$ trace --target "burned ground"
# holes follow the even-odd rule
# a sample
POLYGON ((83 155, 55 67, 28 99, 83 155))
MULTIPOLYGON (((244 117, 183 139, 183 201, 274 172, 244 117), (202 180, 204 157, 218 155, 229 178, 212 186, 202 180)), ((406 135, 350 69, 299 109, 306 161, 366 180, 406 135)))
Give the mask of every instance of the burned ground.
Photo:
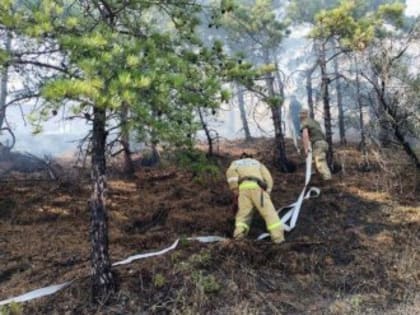
MULTIPOLYGON (((10 181, 1 183, 0 200, 0 297, 5 298, 47 285, 79 279, 68 288, 54 295, 26 303, 22 307, 23 314, 308 314, 416 314, 420 308, 420 218, 418 176, 400 159, 397 166, 386 160, 371 155, 373 172, 359 172, 359 153, 353 147, 339 148, 336 157, 342 168, 331 184, 322 184, 316 176, 312 182, 323 190, 319 198, 305 201, 296 228, 286 236, 287 242, 279 245, 253 239, 265 229, 262 220, 256 216, 248 240, 205 244, 184 240, 189 236, 211 235, 232 236, 233 214, 223 172, 231 156, 238 156, 249 144, 234 143, 222 145, 218 160, 221 173, 198 177, 173 165, 139 169, 134 180, 110 178, 108 200, 110 223, 110 253, 113 262, 133 254, 164 248, 181 237, 179 248, 167 254, 114 268, 120 290, 109 304, 98 309, 89 302, 89 243, 88 236, 89 214, 87 207, 89 195, 89 180, 83 178, 74 182, 36 181, 10 181)), ((277 172, 271 162, 270 140, 260 140, 251 144, 256 156, 266 163, 273 172, 275 187, 272 194, 275 205, 282 206, 294 201, 300 192, 304 177, 303 158, 292 153, 291 159, 298 165, 298 171, 290 175, 277 172)))

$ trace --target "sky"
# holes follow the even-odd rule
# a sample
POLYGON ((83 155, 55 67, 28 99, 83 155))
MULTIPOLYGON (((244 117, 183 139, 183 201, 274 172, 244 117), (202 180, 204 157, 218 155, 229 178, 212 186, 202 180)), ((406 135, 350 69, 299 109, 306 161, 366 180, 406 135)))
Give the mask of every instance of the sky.
POLYGON ((406 0, 407 9, 406 10, 406 14, 409 15, 419 15, 420 13, 420 0, 406 0))

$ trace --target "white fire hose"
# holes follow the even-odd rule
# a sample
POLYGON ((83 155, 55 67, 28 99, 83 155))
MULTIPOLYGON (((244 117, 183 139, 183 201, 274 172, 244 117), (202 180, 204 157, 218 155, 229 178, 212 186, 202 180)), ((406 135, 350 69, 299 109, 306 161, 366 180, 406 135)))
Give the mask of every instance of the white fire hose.
MULTIPOLYGON (((277 212, 287 209, 291 209, 281 218, 285 231, 290 231, 295 227, 303 200, 319 196, 320 192, 320 189, 315 187, 310 187, 307 191, 307 187, 310 181, 312 169, 312 152, 311 151, 307 154, 306 162, 305 185, 297 201, 285 207, 279 209, 277 212)), ((53 294, 72 284, 73 280, 61 284, 57 284, 31 291, 21 295, 0 301, 0 306, 12 303, 19 303, 35 299, 53 294)), ((172 245, 159 251, 142 254, 133 255, 125 259, 112 264, 113 267, 132 263, 133 261, 162 255, 175 249, 179 243, 179 238, 172 245)), ((186 240, 193 241, 197 241, 203 243, 211 243, 226 240, 226 238, 218 236, 200 236, 196 237, 190 237, 186 240)), ((263 239, 269 236, 268 232, 259 236, 257 240, 263 239)))
MULTIPOLYGON (((277 210, 278 214, 284 210, 289 209, 280 219, 283 224, 284 230, 288 232, 295 228, 302 204, 304 199, 307 199, 317 197, 320 195, 320 189, 316 187, 311 187, 307 189, 311 178, 312 170, 312 150, 310 149, 308 153, 306 158, 306 162, 305 183, 303 189, 296 202, 288 205, 277 210)), ((270 235, 267 233, 263 233, 256 239, 260 240, 268 237, 270 235)))

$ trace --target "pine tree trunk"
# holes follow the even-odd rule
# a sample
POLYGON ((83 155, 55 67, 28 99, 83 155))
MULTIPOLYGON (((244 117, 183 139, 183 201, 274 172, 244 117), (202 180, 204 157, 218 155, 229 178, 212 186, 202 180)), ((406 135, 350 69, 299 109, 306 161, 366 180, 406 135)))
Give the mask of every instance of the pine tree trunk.
POLYGON ((386 116, 386 113, 381 103, 379 96, 375 99, 378 104, 378 112, 379 120, 378 118, 379 128, 379 132, 378 137, 380 142, 383 147, 387 147, 391 145, 393 141, 392 131, 392 127, 388 120, 386 116))
POLYGON ((343 100, 342 93, 341 80, 339 76, 339 69, 337 57, 335 58, 334 59, 334 67, 336 87, 337 102, 338 110, 339 132, 340 140, 340 144, 342 145, 346 145, 347 143, 345 132, 344 117, 343 100))
POLYGON ((246 114, 245 106, 244 95, 243 91, 239 85, 238 83, 236 86, 237 90, 238 100, 238 102, 240 113, 242 123, 246 141, 248 141, 252 139, 248 123, 247 119, 246 114))
POLYGON ((152 154, 152 158, 155 164, 157 165, 159 164, 161 160, 159 152, 157 146, 157 142, 155 141, 151 143, 152 154))
POLYGON ((400 143, 407 154, 413 161, 415 164, 417 169, 420 169, 420 161, 416 154, 409 143, 405 138, 404 133, 402 132, 399 124, 394 124, 394 134, 396 138, 400 143))
POLYGON ((392 144, 393 140, 393 134, 392 136, 393 127, 388 118, 386 108, 386 102, 384 105, 384 100, 385 86, 388 81, 389 72, 384 64, 384 67, 379 75, 374 75, 371 82, 374 82, 375 92, 376 97, 375 100, 377 104, 377 109, 379 128, 379 132, 378 137, 380 142, 382 146, 386 147, 392 144), (380 87, 379 90, 376 88, 380 87))
POLYGON ((309 114, 312 119, 314 119, 315 115, 314 114, 314 105, 313 94, 312 77, 313 73, 316 68, 317 64, 315 64, 315 66, 310 69, 309 68, 306 72, 306 83, 307 99, 309 110, 309 114))
POLYGON ((279 105, 280 115, 280 120, 282 128, 282 132, 283 138, 286 133, 286 127, 282 120, 282 117, 286 115, 285 113, 284 104, 285 96, 284 89, 284 85, 283 81, 281 77, 279 64, 276 57, 274 57, 277 70, 275 73, 274 72, 278 85, 278 93, 282 102, 279 105))
MULTIPOLYGON (((400 122, 396 116, 395 112, 389 105, 385 99, 384 95, 376 90, 378 94, 379 99, 381 106, 383 110, 390 118, 387 122, 391 127, 393 131, 395 137, 402 146, 408 156, 412 159, 416 166, 416 168, 420 169, 420 161, 416 154, 406 139, 405 140, 404 132, 401 128, 400 122)), ((382 89, 385 90, 385 88, 382 89)))
MULTIPOLYGON (((315 118, 313 93, 312 76, 318 65, 319 60, 316 60, 316 61, 312 66, 311 68, 307 69, 305 73, 306 81, 307 101, 308 102, 309 114, 310 118, 314 119, 315 118)), ((315 41, 312 46, 312 52, 315 56, 316 55, 319 49, 317 44, 315 41)))
MULTIPOLYGON (((1 73, 0 86, 0 130, 3 126, 6 115, 6 103, 8 91, 8 67, 6 64, 2 69, 1 73)), ((10 52, 11 50, 11 37, 10 32, 6 32, 5 45, 5 52, 10 52)))
MULTIPOLYGON (((275 133, 275 138, 276 146, 278 157, 278 163, 281 171, 286 172, 291 172, 292 170, 291 165, 287 158, 286 153, 286 149, 284 137, 282 129, 282 121, 281 104, 276 105, 274 104, 270 104, 275 133)), ((270 98, 274 98, 275 96, 274 88, 273 83, 273 78, 271 77, 266 79, 266 82, 270 98)))
POLYGON ((366 135, 364 125, 364 119, 362 103, 361 98, 360 86, 359 71, 358 67, 357 60, 355 60, 356 68, 356 84, 357 100, 359 112, 359 122, 361 139, 360 144, 360 149, 362 153, 363 156, 366 156, 366 135))
POLYGON ((362 102, 360 87, 359 69, 358 64, 357 58, 355 58, 354 63, 355 61, 356 71, 356 83, 357 101, 359 112, 359 123, 361 140, 359 146, 359 148, 361 152, 363 162, 361 166, 361 170, 366 171, 370 171, 371 169, 369 163, 368 156, 367 152, 366 137, 364 122, 364 118, 362 102))
MULTIPOLYGON (((280 90, 278 96, 280 100, 278 104, 273 104, 271 101, 269 105, 272 113, 273 124, 274 126, 275 136, 276 148, 278 156, 278 163, 279 167, 282 172, 293 172, 292 164, 288 161, 286 153, 286 148, 283 131, 282 120, 282 105, 284 101, 283 89, 281 85, 282 83, 280 80, 279 85, 280 90)), ((276 95, 274 88, 274 76, 270 72, 265 80, 266 85, 270 99, 275 99, 276 95)), ((264 53, 264 60, 266 64, 270 64, 271 62, 270 54, 267 50, 264 53)))
POLYGON ((130 177, 134 176, 135 170, 133 161, 131 156, 131 152, 129 138, 128 115, 129 111, 128 110, 128 104, 124 103, 122 104, 120 117, 121 123, 121 144, 123 148, 124 160, 124 173, 125 175, 130 177))
POLYGON ((325 43, 323 43, 320 48, 319 55, 319 63, 321 71, 321 94, 323 102, 324 116, 324 123, 326 135, 326 139, 329 145, 329 149, 327 153, 327 161, 329 166, 332 171, 333 169, 333 152, 332 143, 333 145, 332 136, 331 113, 330 114, 329 91, 329 84, 330 80, 328 76, 327 69, 326 54, 326 50, 325 43))
POLYGON ((209 130, 207 124, 204 119, 201 108, 198 108, 198 110, 200 121, 202 125, 202 127, 205 132, 206 137, 208 142, 208 151, 207 155, 209 156, 213 156, 213 140, 212 138, 209 130))
POLYGON ((92 297, 95 302, 102 302, 107 300, 115 291, 115 283, 111 269, 111 265, 108 252, 108 218, 105 204, 106 182, 106 164, 105 155, 106 133, 105 127, 106 115, 105 110, 95 107, 94 112, 92 144, 92 169, 91 173, 92 181, 92 193, 90 201, 91 219, 90 225, 91 253, 92 283, 92 297))

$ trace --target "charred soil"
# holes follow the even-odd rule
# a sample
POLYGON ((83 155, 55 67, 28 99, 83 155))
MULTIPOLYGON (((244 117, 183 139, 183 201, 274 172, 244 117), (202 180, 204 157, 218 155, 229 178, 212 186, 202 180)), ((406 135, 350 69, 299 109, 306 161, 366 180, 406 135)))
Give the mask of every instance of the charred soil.
POLYGON ((305 201, 296 228, 286 236, 286 242, 277 246, 268 241, 255 241, 256 236, 265 231, 264 222, 256 214, 248 240, 204 244, 184 240, 190 236, 217 235, 231 238, 234 222, 230 195, 223 175, 229 161, 245 148, 266 164, 272 172, 275 183, 272 198, 275 205, 281 207, 294 201, 302 189, 304 178, 304 159, 288 144, 291 159, 297 166, 296 173, 286 174, 277 171, 273 163, 272 140, 260 139, 250 143, 223 143, 216 159, 219 172, 197 175, 173 165, 139 169, 133 181, 110 176, 108 196, 110 253, 113 262, 131 255, 162 249, 181 237, 178 248, 164 255, 113 268, 118 284, 118 292, 107 305, 98 306, 91 303, 89 292, 89 214, 87 204, 90 188, 88 178, 70 182, 14 180, 0 182, 0 300, 48 285, 77 279, 71 286, 53 295, 22 304, 19 308, 23 314, 420 314, 420 236, 419 175, 404 157, 391 159, 374 151, 370 154, 371 172, 360 172, 360 154, 355 147, 337 148, 336 160, 341 166, 341 172, 334 175, 333 181, 325 185, 315 174, 312 185, 321 187, 321 196, 305 201))

